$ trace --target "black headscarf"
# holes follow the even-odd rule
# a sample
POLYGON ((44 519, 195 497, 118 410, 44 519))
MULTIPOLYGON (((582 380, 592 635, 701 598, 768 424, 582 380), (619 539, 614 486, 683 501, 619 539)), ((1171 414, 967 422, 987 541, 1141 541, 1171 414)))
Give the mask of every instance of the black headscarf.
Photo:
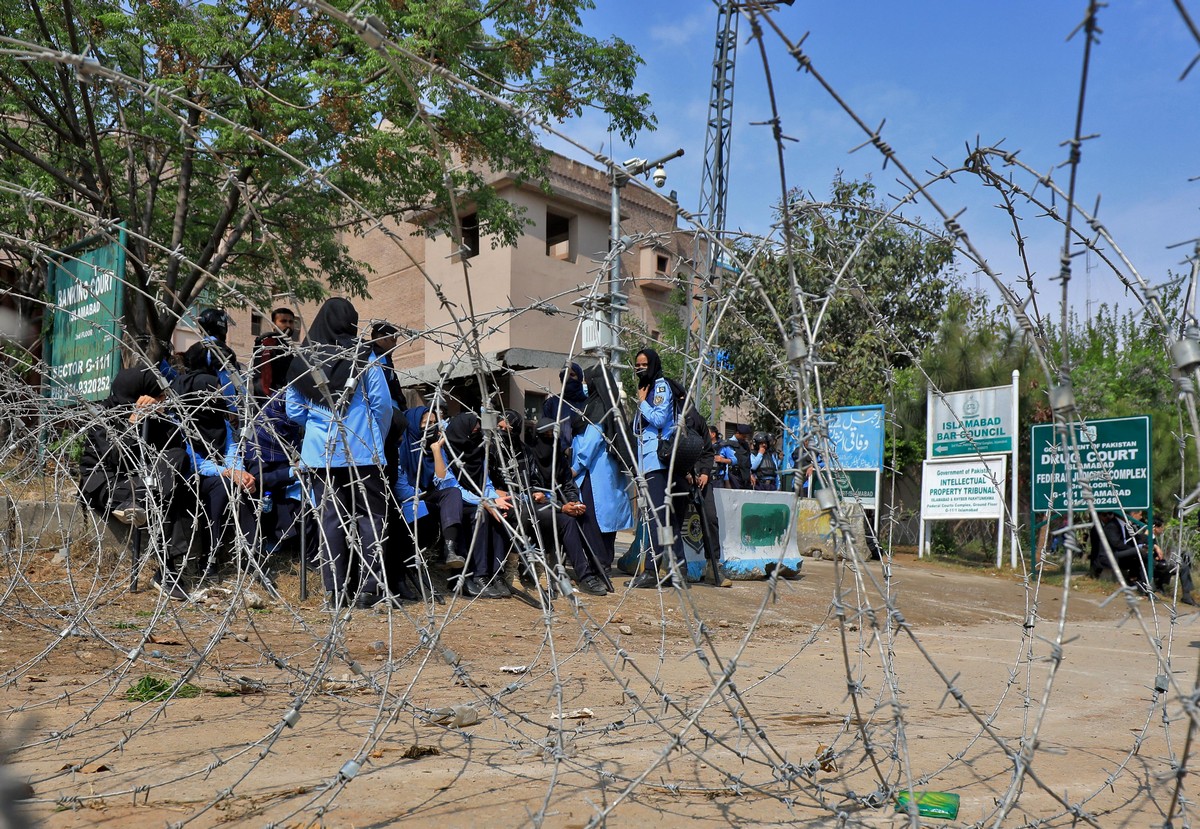
POLYGON ((508 439, 511 443, 514 449, 519 450, 524 444, 524 439, 525 421, 523 416, 517 411, 513 409, 506 409, 503 413, 503 418, 508 426, 508 439))
POLYGON ((588 369, 586 376, 588 381, 589 395, 583 412, 586 420, 600 428, 609 439, 613 439, 619 434, 617 423, 617 405, 611 382, 604 368, 598 364, 588 369))
POLYGON ((505 409, 502 415, 503 422, 507 424, 507 429, 498 432, 499 444, 499 455, 491 465, 491 477, 494 484, 508 490, 524 490, 526 487, 522 479, 527 465, 527 457, 524 432, 525 428, 525 418, 515 409, 505 409))
POLYGON ((186 371, 206 371, 216 373, 221 370, 232 373, 240 371, 240 364, 230 346, 219 340, 205 338, 189 347, 184 353, 183 362, 186 371))
POLYGON ((176 379, 172 387, 177 396, 176 407, 182 419, 185 434, 189 436, 199 435, 199 446, 193 440, 193 447, 206 459, 215 460, 223 458, 225 450, 227 417, 229 413, 228 403, 222 392, 221 385, 215 374, 205 370, 187 372, 176 379))
POLYGON ((542 472, 545 479, 549 479, 549 475, 559 444, 555 439, 555 430, 556 422, 553 418, 543 417, 538 420, 536 433, 537 437, 531 451, 534 460, 542 472))
POLYGON ((654 383, 659 379, 663 379, 670 388, 676 410, 681 410, 687 397, 687 390, 679 383, 673 379, 663 376, 661 361, 657 352, 649 347, 638 352, 638 356, 646 356, 648 365, 646 370, 643 374, 638 376, 638 382, 639 388, 652 388, 654 383))
POLYGON ((581 409, 586 402, 587 395, 583 387, 584 371, 578 363, 572 362, 559 373, 559 380, 565 380, 562 398, 577 409, 581 409))
POLYGON ((637 375, 639 388, 643 388, 652 387, 655 381, 663 376, 662 371, 662 367, 660 358, 656 350, 649 348, 644 348, 638 352, 637 356, 645 356, 647 359, 647 367, 645 372, 637 375))
POLYGON ((543 415, 555 419, 567 421, 568 427, 563 429, 564 440, 569 442, 573 435, 582 431, 583 427, 581 420, 588 397, 583 384, 584 371, 578 363, 570 362, 559 373, 559 380, 565 380, 562 396, 550 396, 543 405, 543 415))
POLYGON ((631 450, 634 442, 626 421, 620 410, 613 379, 603 366, 597 365, 588 369, 587 378, 589 389, 589 398, 584 410, 584 419, 600 428, 604 435, 609 453, 624 465, 624 469, 632 469, 634 465, 631 450))
POLYGON ((450 448, 451 462, 455 468, 455 475, 460 485, 481 495, 486 482, 485 475, 485 454, 484 435, 481 429, 479 416, 471 412, 465 412, 451 418, 445 430, 445 435, 450 448))
POLYGON ((160 377, 152 367, 122 368, 112 382, 109 397, 100 403, 106 408, 120 406, 131 406, 142 396, 160 397, 165 390, 160 383, 160 377))
POLYGON ((422 420, 429 407, 422 405, 407 410, 403 415, 405 428, 399 439, 398 454, 399 464, 403 467, 411 485, 415 488, 421 489, 420 473, 433 469, 431 456, 428 456, 425 450, 425 431, 422 425, 422 420))
POLYGON ((353 304, 342 297, 334 297, 327 300, 317 312, 299 353, 292 361, 288 371, 288 382, 306 400, 323 405, 327 404, 326 393, 335 400, 340 399, 357 361, 360 346, 357 340, 358 313, 353 304), (322 371, 329 382, 326 390, 319 388, 312 372, 316 370, 322 371))

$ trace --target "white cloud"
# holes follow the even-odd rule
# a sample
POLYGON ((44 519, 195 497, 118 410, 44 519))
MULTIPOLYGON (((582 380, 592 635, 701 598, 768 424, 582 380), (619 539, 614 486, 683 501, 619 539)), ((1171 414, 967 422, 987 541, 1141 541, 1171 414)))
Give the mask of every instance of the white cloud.
POLYGON ((710 8, 706 8, 704 13, 699 13, 679 18, 668 23, 659 24, 649 27, 650 38, 657 46, 675 48, 685 46, 697 46, 697 41, 702 34, 711 30, 714 16, 710 8))

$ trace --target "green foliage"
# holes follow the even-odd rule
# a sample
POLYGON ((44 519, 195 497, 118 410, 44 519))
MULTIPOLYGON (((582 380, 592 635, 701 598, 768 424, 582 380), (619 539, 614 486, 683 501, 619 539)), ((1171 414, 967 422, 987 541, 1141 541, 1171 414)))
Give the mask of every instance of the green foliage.
POLYGON ((920 463, 925 454, 927 389, 930 383, 943 393, 1011 384, 1013 370, 1021 371, 1019 388, 1021 420, 1018 430, 1021 451, 1028 452, 1029 426, 1041 416, 1040 404, 1044 399, 1045 378, 1027 336, 983 295, 955 290, 950 293, 933 339, 923 350, 918 364, 898 370, 894 376, 892 410, 895 425, 891 432, 892 439, 908 445, 907 463, 897 462, 897 469, 903 470, 920 463))
MULTIPOLYGON (((175 683, 167 678, 150 675, 146 675, 130 685, 125 694, 126 699, 133 702, 150 702, 165 699, 171 696, 175 683)), ((174 698, 193 698, 199 696, 202 691, 199 687, 184 683, 174 694, 174 698)))
MULTIPOLYGON (((1134 309, 1121 312, 1102 304, 1093 316, 1084 320, 1074 314, 1068 319, 1065 340, 1060 326, 1046 326, 1049 363, 1069 369, 1080 414, 1086 420, 1150 414, 1151 425, 1153 488, 1157 510, 1170 509, 1180 490, 1181 460, 1178 436, 1185 433, 1170 372, 1166 333, 1134 309)), ((944 392, 1008 384, 1014 369, 1021 371, 1019 445, 1022 458, 1028 458, 1030 425, 1053 420, 1046 398, 1047 379, 1028 337, 983 297, 955 291, 950 297, 933 341, 923 351, 919 365, 898 371, 894 377, 892 414, 898 424, 892 438, 920 446, 921 454, 912 459, 914 463, 924 455, 926 379, 944 392)), ((1178 286, 1162 290, 1160 299, 1169 320, 1178 319, 1182 309, 1178 286)), ((1020 492, 1027 493, 1027 482, 1021 481, 1020 492)))
MULTIPOLYGON (((825 406, 875 404, 886 394, 886 378, 893 370, 907 366, 932 337, 954 282, 949 271, 954 248, 948 240, 883 213, 870 182, 845 181, 839 177, 834 180, 829 204, 817 204, 796 198, 791 201, 796 225, 790 249, 769 257, 754 274, 790 331, 799 331, 807 343, 816 343, 817 358, 836 364, 820 373, 825 406)), ((754 423, 766 427, 795 405, 793 374, 783 357, 787 353, 783 335, 757 291, 746 284, 735 298, 736 316, 727 315, 720 341, 732 367, 720 391, 725 402, 736 406, 749 393, 760 406, 754 423)))
MULTIPOLYGON (((482 231, 509 245, 520 235, 526 219, 484 185, 484 169, 512 171, 519 179, 542 179, 546 163, 529 123, 559 121, 598 106, 624 138, 652 125, 646 96, 631 92, 639 57, 620 39, 601 40, 580 32, 579 13, 590 0, 481 4, 473 0, 404 3, 374 0, 353 5, 358 18, 379 21, 401 49, 376 50, 327 14, 280 0, 157 0, 129 5, 116 0, 0 1, 6 33, 51 50, 88 56, 133 80, 115 80, 102 72, 81 80, 69 64, 0 55, 0 178, 102 220, 124 221, 130 232, 126 324, 154 355, 169 338, 178 319, 206 287, 220 280, 220 301, 269 308, 272 293, 287 292, 303 300, 320 298, 328 287, 360 294, 367 288, 365 266, 348 258, 344 234, 358 231, 367 215, 385 219, 420 210, 435 232, 455 232, 458 206, 476 211, 482 231), (526 113, 520 117, 487 96, 496 96, 526 113), (452 73, 478 87, 471 90, 445 73, 452 73)), ((0 223, 10 235, 59 250, 94 229, 76 214, 46 201, 9 199, 0 206, 0 223)), ((15 255, 27 285, 41 285, 32 246, 4 241, 0 252, 15 255)))
MULTIPOLYGON (((1167 333, 1148 316, 1131 310, 1120 312, 1103 303, 1093 317, 1082 320, 1075 314, 1070 317, 1065 345, 1060 328, 1049 329, 1050 348, 1055 361, 1068 366, 1081 416, 1088 419, 1151 415, 1152 484, 1156 509, 1171 511, 1180 493, 1182 466, 1179 436, 1190 434, 1190 427, 1180 423, 1181 416, 1167 351, 1167 333)), ((1183 312, 1179 286, 1175 284, 1162 290, 1160 298, 1168 320, 1178 320, 1183 312)), ((1049 420, 1049 412, 1043 404, 1043 418, 1049 420)), ((1190 479, 1194 482, 1197 473, 1192 469, 1190 479)))

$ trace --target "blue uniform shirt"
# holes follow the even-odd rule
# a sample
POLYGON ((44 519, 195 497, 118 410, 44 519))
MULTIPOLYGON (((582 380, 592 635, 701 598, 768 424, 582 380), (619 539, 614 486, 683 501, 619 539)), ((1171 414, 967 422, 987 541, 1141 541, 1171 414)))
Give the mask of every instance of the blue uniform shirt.
POLYGON ((664 468, 658 457, 657 451, 659 440, 668 438, 672 434, 675 424, 674 401, 670 386, 664 378, 658 378, 649 390, 645 399, 639 403, 635 429, 639 443, 639 464, 643 474, 664 468))

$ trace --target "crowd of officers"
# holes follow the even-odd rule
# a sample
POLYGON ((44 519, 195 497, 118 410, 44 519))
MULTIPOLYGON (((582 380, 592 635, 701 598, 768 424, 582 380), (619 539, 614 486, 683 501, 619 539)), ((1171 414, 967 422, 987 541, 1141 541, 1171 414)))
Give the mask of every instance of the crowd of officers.
POLYGON ((647 347, 636 355, 637 401, 632 419, 625 416, 611 372, 570 363, 561 371, 562 392, 548 399, 536 424, 514 411, 482 416, 470 411, 450 417, 426 405, 408 407, 391 358, 399 331, 388 323, 376 323, 365 340, 360 337, 358 312, 348 300, 336 297, 322 304, 302 344, 293 311, 281 307, 272 313, 272 331, 258 338, 249 372, 244 371, 226 341, 229 318, 219 309, 206 309, 197 319, 204 337, 183 355, 182 364, 123 368, 85 435, 79 482, 82 501, 104 516, 150 532, 149 555, 160 563, 152 582, 170 599, 188 600, 187 584, 214 572, 216 552, 226 549, 269 588, 274 589, 263 563, 271 553, 302 546, 309 566, 319 568, 329 606, 367 606, 439 597, 427 565, 440 562, 449 574, 448 587, 474 597, 503 598, 513 594, 503 565, 515 553, 522 584, 534 588, 540 567, 564 576, 569 563, 579 591, 597 596, 610 592, 616 533, 635 526, 630 481, 648 527, 645 555, 630 586, 655 588, 672 584, 671 557, 683 567, 682 528, 690 508, 698 512, 714 576, 719 570, 719 534, 712 490, 716 487, 778 489, 780 462, 767 437, 740 426, 728 442, 706 424, 677 381, 664 376, 657 352, 647 347))

